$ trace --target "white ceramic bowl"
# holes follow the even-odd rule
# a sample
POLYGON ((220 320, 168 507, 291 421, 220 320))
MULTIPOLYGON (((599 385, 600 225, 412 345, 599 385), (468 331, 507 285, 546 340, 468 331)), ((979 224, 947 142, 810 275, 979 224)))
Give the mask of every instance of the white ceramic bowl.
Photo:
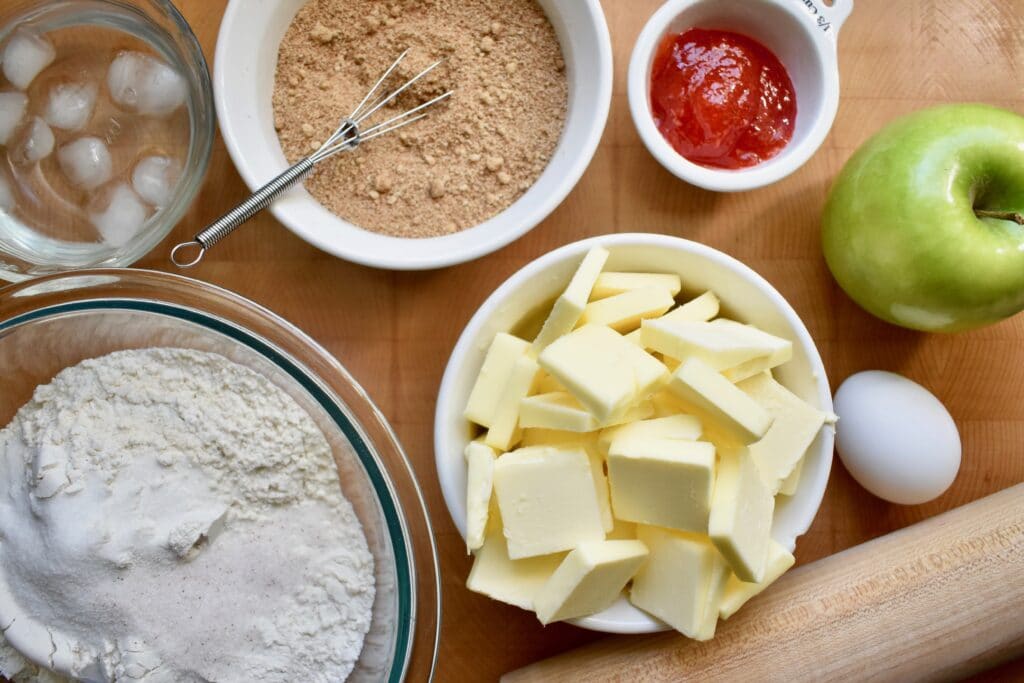
POLYGON ((679 178, 702 188, 718 191, 742 191, 764 186, 784 178, 802 166, 822 144, 832 125, 839 102, 839 76, 837 58, 838 31, 853 8, 853 0, 834 0, 829 7, 821 0, 668 0, 649 20, 636 41, 628 70, 628 98, 634 123, 646 147, 664 167, 679 178), (792 79, 797 99, 796 125, 791 141, 773 158, 750 168, 734 170, 708 168, 689 161, 673 149, 655 125, 650 106, 649 85, 653 57, 666 34, 677 34, 694 27, 735 31, 760 41, 780 59, 792 79))
MULTIPOLYGON (((579 180, 593 156, 605 126, 611 98, 612 72, 611 45, 607 25, 598 0, 537 0, 550 19, 560 41, 569 85, 568 110, 562 137, 545 171, 528 191, 506 210, 477 226, 452 235, 419 239, 396 238, 361 229, 331 213, 300 186, 275 202, 270 209, 277 219, 302 239, 336 256, 369 266, 405 270, 429 269, 465 262, 497 250, 529 231, 557 207, 579 180)), ((214 65, 214 95, 221 131, 228 150, 242 178, 252 190, 264 184, 288 166, 273 125, 272 103, 273 81, 279 45, 291 21, 306 0, 230 0, 221 24, 214 65)))
MULTIPOLYGON (((465 536, 465 499, 466 469, 463 452, 471 436, 471 426, 461 415, 489 344, 497 333, 516 328, 518 323, 548 304, 563 290, 585 253, 594 246, 601 245, 611 251, 607 269, 678 273, 682 279, 684 295, 694 296, 712 288, 721 299, 725 313, 794 342, 794 358, 774 371, 778 380, 803 399, 822 410, 832 412, 832 399, 822 360, 804 324, 784 298, 768 282, 744 264, 712 248, 680 238, 649 234, 617 234, 592 238, 567 245, 540 257, 514 274, 487 299, 467 325, 453 351, 442 381, 435 416, 435 453, 438 476, 447 507, 461 534, 465 536)), ((798 488, 793 497, 778 497, 772 537, 790 550, 810 526, 822 501, 832 462, 834 430, 826 426, 809 449, 798 488)), ((605 632, 642 633, 666 630, 668 626, 620 598, 612 607, 598 614, 571 622, 579 626, 605 632)))

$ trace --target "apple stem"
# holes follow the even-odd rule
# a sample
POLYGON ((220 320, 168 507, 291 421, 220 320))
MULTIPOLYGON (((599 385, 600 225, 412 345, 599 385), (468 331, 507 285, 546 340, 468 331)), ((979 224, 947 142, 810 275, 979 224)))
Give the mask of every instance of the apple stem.
POLYGON ((1020 225, 1024 225, 1024 214, 1018 212, 1010 211, 975 209, 974 212, 978 218, 992 218, 1002 220, 1007 220, 1012 221, 1020 225))

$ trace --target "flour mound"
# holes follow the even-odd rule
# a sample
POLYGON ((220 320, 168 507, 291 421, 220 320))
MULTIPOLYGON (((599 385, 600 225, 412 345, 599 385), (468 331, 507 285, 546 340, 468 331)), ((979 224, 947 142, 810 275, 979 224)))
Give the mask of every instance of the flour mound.
POLYGON ((0 673, 18 681, 58 679, 24 659, 91 681, 268 681, 342 681, 350 674, 370 626, 375 591, 373 559, 358 519, 341 492, 330 446, 310 416, 287 394, 260 375, 219 355, 182 349, 158 348, 117 352, 64 370, 49 384, 40 387, 0 435, 0 673))

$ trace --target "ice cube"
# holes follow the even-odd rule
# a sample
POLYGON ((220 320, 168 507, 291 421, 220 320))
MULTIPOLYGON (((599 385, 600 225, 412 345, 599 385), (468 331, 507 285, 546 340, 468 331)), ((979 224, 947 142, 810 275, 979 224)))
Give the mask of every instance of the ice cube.
POLYGON ((55 141, 53 132, 43 119, 36 115, 26 126, 19 146, 16 155, 15 159, 24 164, 33 164, 47 157, 53 152, 55 141))
POLYGON ((180 165, 175 161, 165 156, 150 156, 139 161, 135 167, 132 176, 132 185, 137 194, 153 206, 160 207, 166 206, 171 200, 181 172, 180 165))
POLYGON ((11 36, 4 49, 2 63, 4 76, 16 87, 21 90, 25 90, 39 73, 55 60, 56 54, 55 48, 49 41, 25 29, 19 29, 11 36))
POLYGON ((89 136, 80 138, 61 147, 58 152, 58 160, 61 168, 67 178, 75 185, 87 190, 92 190, 107 182, 112 177, 112 160, 108 148, 101 139, 89 136))
POLYGON ((0 145, 6 145, 8 141, 23 119, 28 103, 28 98, 24 93, 9 91, 0 93, 0 145))
POLYGON ((98 89, 96 85, 91 83, 65 83, 57 86, 50 91, 44 115, 45 120, 53 127, 66 130, 79 130, 89 122, 96 101, 98 89))
POLYGON ((184 103, 187 95, 187 85, 183 77, 164 62, 145 54, 137 52, 122 52, 114 59, 108 71, 107 83, 113 100, 125 109, 143 114, 156 115, 165 115, 172 112, 184 103))
POLYGON ((150 214, 150 209, 126 183, 119 183, 108 192, 105 208, 90 213, 90 219, 100 234, 103 241, 114 247, 121 247, 128 243, 140 231, 150 214))
POLYGON ((6 178, 0 175, 0 210, 10 212, 15 208, 15 203, 16 203, 13 190, 6 178))

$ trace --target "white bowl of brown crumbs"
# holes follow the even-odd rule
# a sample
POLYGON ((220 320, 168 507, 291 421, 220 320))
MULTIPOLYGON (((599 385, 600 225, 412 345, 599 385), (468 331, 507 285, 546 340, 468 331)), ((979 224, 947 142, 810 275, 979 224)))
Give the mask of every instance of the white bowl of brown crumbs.
POLYGON ((260 186, 315 148, 356 104, 395 57, 407 48, 411 49, 398 77, 411 75, 434 59, 447 58, 398 108, 406 108, 450 88, 457 92, 424 120, 328 161, 300 186, 270 207, 275 216, 302 239, 338 257, 371 266, 395 269, 430 269, 468 261, 499 249, 532 229, 563 200, 581 177, 595 151, 607 120, 612 84, 611 44, 599 0, 504 0, 499 7, 488 0, 260 0, 231 0, 221 25, 215 60, 215 97, 222 134, 234 163, 250 189, 260 186))

